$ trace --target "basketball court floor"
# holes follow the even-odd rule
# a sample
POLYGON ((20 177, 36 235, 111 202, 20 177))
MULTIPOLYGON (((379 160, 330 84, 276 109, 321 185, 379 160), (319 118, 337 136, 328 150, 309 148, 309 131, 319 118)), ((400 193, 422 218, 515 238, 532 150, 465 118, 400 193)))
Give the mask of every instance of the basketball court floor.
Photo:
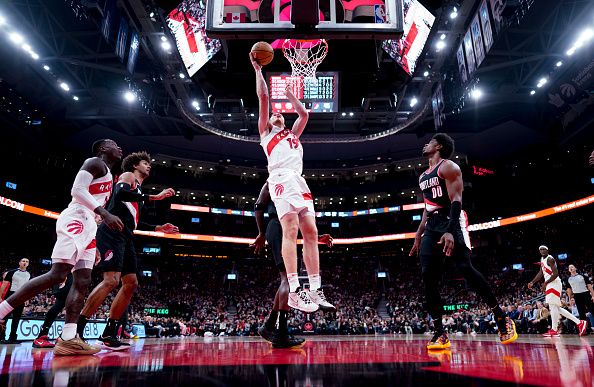
POLYGON ((1 372, 0 386, 84 386, 93 385, 110 386, 131 385, 167 387, 172 386, 305 386, 404 385, 417 386, 442 384, 449 386, 491 386, 522 385, 557 386, 594 386, 594 336, 578 337, 573 335, 552 339, 546 339, 533 335, 524 335, 514 344, 505 347, 498 343, 496 336, 488 335, 452 337, 452 349, 428 354, 424 347, 429 337, 421 335, 383 335, 379 336, 318 336, 309 338, 302 347, 291 349, 272 349, 268 343, 258 337, 235 337, 143 339, 132 341, 131 350, 115 352, 103 351, 94 356, 76 357, 55 357, 51 350, 32 349, 31 343, 5 346, 0 349, 1 372))

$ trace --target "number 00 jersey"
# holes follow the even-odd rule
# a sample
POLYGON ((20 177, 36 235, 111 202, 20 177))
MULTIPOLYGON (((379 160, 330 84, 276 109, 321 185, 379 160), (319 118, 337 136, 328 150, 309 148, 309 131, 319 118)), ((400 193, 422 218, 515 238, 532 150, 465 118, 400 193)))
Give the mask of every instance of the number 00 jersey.
POLYGON ((420 176, 419 181, 420 188, 423 194, 426 211, 430 214, 439 209, 440 213, 449 214, 450 206, 451 204, 447 189, 446 180, 441 177, 439 173, 440 167, 446 159, 442 160, 432 168, 427 170, 420 176))
POLYGON ((274 126, 268 135, 263 137, 260 144, 263 148, 268 160, 268 170, 271 174, 274 170, 281 169, 288 169, 293 171, 300 175, 302 174, 303 164, 303 148, 297 136, 295 136, 291 130, 274 126))

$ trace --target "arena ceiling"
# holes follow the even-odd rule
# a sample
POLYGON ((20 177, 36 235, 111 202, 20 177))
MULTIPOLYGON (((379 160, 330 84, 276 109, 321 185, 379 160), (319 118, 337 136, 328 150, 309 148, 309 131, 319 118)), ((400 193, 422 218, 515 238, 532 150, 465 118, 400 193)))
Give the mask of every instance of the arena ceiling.
MULTIPOLYGON (((178 77, 184 67, 177 53, 168 54, 159 47, 166 15, 172 2, 126 0, 118 1, 134 29, 141 31, 141 47, 134 75, 130 76, 114 49, 101 35, 101 16, 94 2, 21 0, 5 3, 0 10, 8 25, 18 26, 40 55, 40 60, 32 60, 10 44, 0 44, 0 76, 5 87, 13 88, 39 110, 33 114, 47 126, 44 131, 74 147, 86 147, 97 137, 114 137, 128 150, 146 148, 155 153, 202 160, 234 159, 240 164, 265 164, 259 145, 216 136, 191 124, 181 113, 177 103, 198 100, 202 107, 200 121, 231 134, 256 135, 257 106, 252 71, 247 60, 247 52, 253 41, 226 42, 223 49, 191 79, 178 77), (126 103, 121 96, 130 86, 141 91, 143 101, 133 104, 126 103), (70 83, 68 94, 59 85, 64 79, 70 83)), ((530 94, 540 76, 547 73, 550 84, 570 77, 564 70, 550 72, 555 63, 566 58, 566 50, 584 25, 592 25, 594 12, 589 1, 536 2, 530 1, 507 2, 507 23, 474 78, 485 94, 478 102, 470 100, 465 89, 454 79, 457 68, 455 49, 479 3, 468 0, 459 3, 459 16, 454 21, 448 17, 453 3, 424 2, 437 17, 418 69, 430 69, 431 75, 425 78, 420 70, 410 78, 372 41, 345 42, 333 40, 329 56, 319 70, 341 70, 340 112, 312 114, 307 132, 309 136, 334 139, 344 136, 364 136, 383 131, 399 124, 406 126, 401 132, 378 140, 355 143, 307 144, 306 161, 329 165, 347 160, 400 159, 418 156, 420 146, 434 130, 429 94, 437 81, 443 82, 446 106, 444 130, 456 137, 459 151, 475 157, 488 158, 509 154, 532 144, 558 142, 584 132, 591 121, 580 116, 568 125, 561 124, 562 118, 545 93, 530 94), (433 43, 443 32, 448 36, 446 49, 436 53, 433 43), (425 114, 414 123, 407 124, 418 110, 427 107, 425 114), (407 102, 415 95, 421 101, 414 110, 407 102), (344 118, 341 112, 354 112, 344 118)))

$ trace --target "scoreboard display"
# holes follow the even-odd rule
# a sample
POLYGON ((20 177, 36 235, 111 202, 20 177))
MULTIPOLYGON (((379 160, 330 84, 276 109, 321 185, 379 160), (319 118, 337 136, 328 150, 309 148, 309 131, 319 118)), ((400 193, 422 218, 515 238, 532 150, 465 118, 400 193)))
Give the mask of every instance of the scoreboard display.
POLYGON ((293 93, 304 105, 308 112, 313 113, 327 113, 338 112, 338 72, 321 72, 317 74, 317 81, 309 78, 298 77, 294 77, 289 74, 269 74, 268 79, 272 112, 275 113, 294 113, 295 109, 285 96, 285 89, 288 83, 292 86, 293 93))

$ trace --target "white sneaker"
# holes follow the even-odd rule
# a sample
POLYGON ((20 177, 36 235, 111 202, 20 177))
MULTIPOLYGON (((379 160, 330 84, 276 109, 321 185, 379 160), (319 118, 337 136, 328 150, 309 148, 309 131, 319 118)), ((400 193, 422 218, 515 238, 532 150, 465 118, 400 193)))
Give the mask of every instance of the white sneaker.
POLYGON ((321 310, 323 311, 327 311, 332 312, 336 311, 336 307, 327 301, 322 289, 321 288, 315 291, 309 291, 309 296, 312 302, 318 305, 321 310))
POLYGON ((293 308, 302 311, 306 313, 312 313, 318 310, 319 306, 310 299, 309 292, 308 292, 299 288, 294 292, 290 292, 288 298, 288 305, 293 308))

